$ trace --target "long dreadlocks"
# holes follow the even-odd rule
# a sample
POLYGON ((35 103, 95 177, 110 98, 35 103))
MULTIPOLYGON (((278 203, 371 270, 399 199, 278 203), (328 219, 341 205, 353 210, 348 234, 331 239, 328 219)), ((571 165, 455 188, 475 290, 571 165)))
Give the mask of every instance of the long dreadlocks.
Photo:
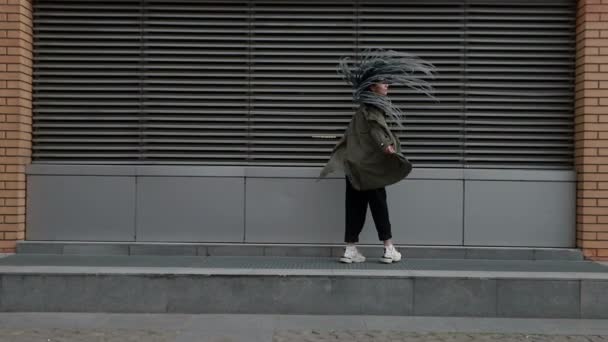
POLYGON ((344 80, 353 87, 353 99, 355 103, 363 103, 375 106, 384 111, 392 121, 401 126, 404 119, 404 114, 400 109, 393 105, 391 100, 386 96, 381 96, 369 90, 370 86, 376 83, 386 83, 390 85, 404 85, 433 98, 433 86, 421 77, 434 77, 436 69, 432 64, 410 54, 391 50, 377 49, 367 49, 362 53, 360 62, 354 64, 349 57, 341 58, 338 65, 338 73, 342 75, 344 80))

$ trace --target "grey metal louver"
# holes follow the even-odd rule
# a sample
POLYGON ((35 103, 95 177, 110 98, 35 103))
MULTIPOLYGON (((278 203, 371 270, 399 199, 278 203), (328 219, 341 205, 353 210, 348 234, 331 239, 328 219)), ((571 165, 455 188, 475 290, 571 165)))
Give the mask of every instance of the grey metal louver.
POLYGON ((141 7, 139 1, 125 1, 96 2, 90 1, 38 1, 35 5, 34 51, 35 55, 34 86, 33 161, 90 162, 132 163, 141 156, 139 116, 141 111, 140 76, 141 51, 140 46, 141 7))
POLYGON ((470 0, 467 7, 466 74, 465 165, 469 167, 566 168, 573 166, 573 127, 575 31, 574 3, 570 1, 526 1, 508 2, 470 0))
POLYGON ((45 163, 252 165, 318 166, 325 162, 353 112, 349 89, 334 71, 339 56, 354 56, 361 48, 380 47, 412 52, 436 64, 439 73, 435 81, 437 103, 405 88, 391 88, 391 98, 403 108, 407 116, 404 130, 399 133, 407 154, 418 167, 571 168, 573 156, 574 1, 494 1, 490 0, 434 1, 279 1, 257 1, 140 0, 134 1, 39 0, 35 4, 34 139, 34 162, 45 163))
POLYGON ((247 163, 249 99, 249 6, 247 1, 187 1, 173 2, 152 0, 145 2, 143 25, 143 69, 143 131, 144 161, 151 163, 204 163, 208 165, 242 165, 247 163))

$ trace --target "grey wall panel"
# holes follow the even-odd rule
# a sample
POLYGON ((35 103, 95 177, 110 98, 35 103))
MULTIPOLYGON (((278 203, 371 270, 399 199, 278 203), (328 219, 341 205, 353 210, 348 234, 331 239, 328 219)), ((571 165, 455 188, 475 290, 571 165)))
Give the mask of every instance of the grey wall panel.
POLYGON ((134 241, 135 177, 87 176, 28 176, 27 209, 27 240, 68 240, 91 241, 134 241))
POLYGON ((244 231, 244 178, 214 177, 139 177, 137 188, 137 241, 202 242, 242 242, 244 231))
POLYGON ((575 213, 576 190, 574 182, 522 182, 500 181, 465 181, 465 245, 552 247, 573 247, 575 242, 575 213))
POLYGON ((329 179, 318 182, 313 179, 290 179, 248 178, 246 185, 246 242, 288 243, 338 243, 343 241, 344 227, 344 179, 329 179))
MULTIPOLYGON (((182 242, 231 242, 328 244, 343 242, 344 224, 344 178, 329 178, 317 183, 314 178, 319 169, 277 168, 225 168, 161 167, 121 168, 39 165, 29 170, 28 181, 27 240, 123 241, 182 242)), ((387 188, 395 243, 413 245, 514 246, 530 247, 573 247, 575 238, 575 184, 569 171, 514 171, 442 169, 416 169, 407 180, 387 188)), ((370 212, 361 239, 362 243, 379 244, 370 212)))
MULTIPOLYGON (((292 243, 342 243, 344 231, 344 203, 345 181, 333 179, 317 183, 312 179, 271 179, 247 178, 246 226, 247 242, 292 243)), ((462 244, 462 182, 441 180, 408 180, 388 188, 389 209, 393 226, 393 233, 396 242, 411 244, 462 244)), ((379 243, 371 215, 368 211, 367 222, 360 239, 360 243, 379 243)))
MULTIPOLYGON (((456 180, 412 180, 408 179, 387 188, 387 195, 394 242, 401 244, 454 245, 462 245, 463 199, 463 182, 456 180)), ((379 242, 371 214, 368 210, 366 224, 360 238, 362 243, 379 243, 379 242)))

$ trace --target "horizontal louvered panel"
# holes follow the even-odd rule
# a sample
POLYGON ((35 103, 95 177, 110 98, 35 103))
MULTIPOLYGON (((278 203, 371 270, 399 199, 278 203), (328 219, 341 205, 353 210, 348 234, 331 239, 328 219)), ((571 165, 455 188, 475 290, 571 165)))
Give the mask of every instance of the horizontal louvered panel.
POLYGON ((467 111, 465 137, 465 165, 472 167, 520 167, 524 165, 542 167, 571 167, 572 157, 572 139, 574 32, 573 1, 516 3, 508 6, 497 2, 471 1, 467 17, 467 84, 466 93, 467 111))
POLYGON ((356 25, 354 18, 355 6, 353 2, 329 3, 312 3, 303 1, 275 2, 257 1, 255 5, 255 13, 252 24, 251 79, 252 83, 250 133, 250 157, 253 163, 268 164, 294 163, 304 165, 320 164, 326 159, 352 114, 351 93, 336 73, 336 66, 339 56, 352 55, 356 44, 354 37, 356 25), (332 119, 327 121, 321 119, 323 114, 332 119), (336 138, 322 138, 325 134, 336 138))
POLYGON ((454 166, 462 165, 462 149, 464 97, 463 71, 464 67, 464 7, 462 2, 428 2, 370 1, 361 1, 359 16, 359 48, 389 48, 415 54, 434 64, 437 68, 437 77, 431 81, 436 90, 435 95, 437 101, 428 100, 423 95, 414 93, 399 87, 392 87, 389 94, 393 100, 406 114, 406 120, 403 129, 395 129, 409 158, 418 166, 428 162, 454 166), (446 80, 457 81, 452 84, 446 80))
POLYGON ((370 1, 197 1, 116 1, 67 0, 36 2, 35 37, 34 159, 90 163, 107 162, 129 162, 220 165, 322 165, 354 112, 349 89, 335 72, 339 56, 355 55, 359 49, 381 47, 411 52, 432 62, 439 70, 434 81, 436 102, 405 88, 391 87, 391 99, 407 113, 404 127, 394 129, 404 144, 404 150, 417 166, 463 166, 533 168, 569 168, 572 160, 573 1, 370 1))
POLYGON ((171 162, 189 160, 204 160, 211 165, 247 162, 247 124, 249 93, 248 85, 249 13, 247 1, 233 2, 180 2, 148 1, 144 18, 144 73, 142 102, 144 107, 142 116, 145 121, 142 127, 145 159, 171 162))
POLYGON ((35 60, 34 77, 34 137, 33 156, 34 160, 51 161, 138 161, 140 154, 140 129, 139 125, 140 101, 140 43, 141 7, 139 1, 109 1, 105 2, 61 1, 45 2, 41 1, 36 4, 34 15, 35 60))

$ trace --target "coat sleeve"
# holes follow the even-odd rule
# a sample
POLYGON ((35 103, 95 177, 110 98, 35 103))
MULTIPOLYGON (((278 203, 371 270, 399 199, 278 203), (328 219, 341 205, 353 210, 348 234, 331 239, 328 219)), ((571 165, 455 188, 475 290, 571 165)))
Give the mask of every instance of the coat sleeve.
POLYGON ((390 135, 386 129, 387 126, 384 117, 381 112, 376 111, 372 110, 367 110, 365 116, 370 129, 369 133, 376 145, 383 149, 394 143, 390 135))

